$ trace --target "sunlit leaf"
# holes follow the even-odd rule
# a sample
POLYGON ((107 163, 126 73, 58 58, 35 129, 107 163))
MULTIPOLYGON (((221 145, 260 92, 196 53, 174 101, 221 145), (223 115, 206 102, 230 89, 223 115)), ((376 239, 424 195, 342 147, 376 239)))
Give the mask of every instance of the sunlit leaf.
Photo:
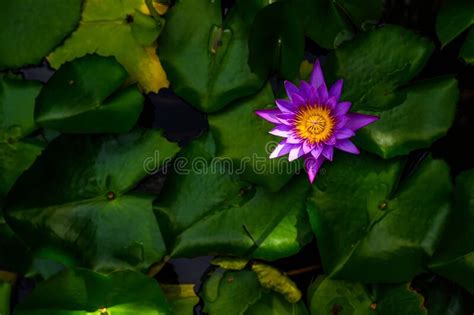
POLYGON ((150 12, 144 0, 129 0, 125 1, 107 0, 85 0, 83 5, 82 16, 78 29, 58 48, 47 57, 53 68, 59 68, 63 63, 85 55, 89 53, 94 53, 104 56, 113 56, 129 73, 132 81, 137 82, 147 92, 156 92, 169 84, 164 71, 156 54, 156 45, 155 41, 160 33, 163 26, 163 21, 155 19, 151 16, 143 16, 150 12))
POLYGON ((303 302, 293 303, 288 302, 284 296, 272 290, 269 290, 261 286, 256 273, 250 270, 236 271, 225 271, 218 268, 205 282, 201 293, 200 294, 204 301, 204 311, 210 315, 218 315, 222 314, 235 315, 271 315, 275 314, 284 315, 308 315, 307 310, 303 302))
POLYGON ((172 313, 163 293, 156 281, 140 273, 128 271, 115 272, 109 275, 104 275, 83 269, 71 269, 62 272, 39 284, 34 290, 21 304, 17 306, 13 315, 29 315, 33 314, 42 315, 112 314, 117 315, 136 314, 159 315, 171 315, 172 313))

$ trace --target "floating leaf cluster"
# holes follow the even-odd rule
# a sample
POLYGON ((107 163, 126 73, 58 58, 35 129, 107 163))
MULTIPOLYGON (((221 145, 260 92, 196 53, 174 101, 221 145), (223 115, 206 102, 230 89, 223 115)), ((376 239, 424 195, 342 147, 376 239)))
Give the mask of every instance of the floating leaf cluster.
POLYGON ((474 6, 472 0, 432 1, 326 0, 0 0, 0 315, 64 315, 87 314, 333 315, 366 314, 393 315, 464 315, 474 313, 474 157, 469 146, 474 133, 473 89, 474 39, 474 6), (351 137, 361 155, 331 153, 332 163, 321 164, 313 184, 308 183, 302 162, 284 157, 269 159, 281 139, 268 133, 273 125, 254 114, 274 112, 276 99, 288 104, 284 81, 290 90, 309 81, 312 72, 324 71, 327 87, 343 80, 345 88, 336 92, 339 99, 352 103, 351 110, 358 117, 380 117, 351 137), (189 136, 184 127, 179 138, 169 132, 200 119, 206 123, 189 136))

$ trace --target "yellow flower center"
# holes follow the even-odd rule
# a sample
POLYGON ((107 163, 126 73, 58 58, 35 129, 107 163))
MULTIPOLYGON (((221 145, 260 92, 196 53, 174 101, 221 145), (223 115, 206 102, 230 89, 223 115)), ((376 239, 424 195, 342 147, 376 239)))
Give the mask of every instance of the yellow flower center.
POLYGON ((299 111, 296 116, 295 123, 297 132, 300 137, 307 140, 313 144, 321 142, 328 140, 331 136, 333 132, 334 125, 334 121, 331 115, 330 109, 325 107, 317 106, 303 106, 299 111))

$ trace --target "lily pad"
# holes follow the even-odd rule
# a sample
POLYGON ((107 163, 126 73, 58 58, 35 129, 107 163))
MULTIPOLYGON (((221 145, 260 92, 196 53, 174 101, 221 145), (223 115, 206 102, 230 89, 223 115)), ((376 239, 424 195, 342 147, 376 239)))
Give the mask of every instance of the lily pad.
POLYGON ((169 304, 173 314, 180 315, 194 315, 194 308, 199 302, 199 298, 196 294, 194 290, 194 285, 190 284, 170 285, 166 284, 162 284, 161 287, 164 293, 169 304))
POLYGON ((130 133, 117 136, 106 135, 96 136, 60 136, 50 143, 42 155, 35 163, 17 182, 10 194, 5 207, 7 220, 14 231, 36 250, 46 247, 58 248, 77 258, 82 265, 96 270, 107 271, 126 268, 145 269, 155 262, 160 260, 166 251, 159 227, 153 214, 152 205, 153 196, 133 194, 129 192, 147 173, 143 163, 154 158, 159 151, 159 160, 154 161, 156 167, 160 167, 166 159, 171 157, 179 150, 176 145, 168 142, 156 131, 137 129, 130 133))
POLYGON ((26 65, 37 64, 57 46, 76 28, 80 19, 82 0, 23 0, 19 1, 11 0, 1 1, 0 22, 0 65, 0 69, 13 68, 19 68, 26 65))
POLYGON ((387 25, 369 32, 360 34, 353 40, 342 45, 329 56, 324 69, 330 82, 339 79, 344 79, 344 85, 342 99, 350 101, 354 104, 351 109, 356 111, 361 110, 375 111, 386 110, 403 102, 407 94, 397 90, 408 83, 425 65, 433 50, 434 46, 430 41, 402 27, 391 25, 387 25))
POLYGON ((472 65, 474 64, 474 28, 471 28, 462 47, 461 48, 460 53, 460 57, 462 58, 468 63, 472 65))
POLYGON ((249 46, 250 50, 249 59, 249 64, 253 70, 261 76, 266 77, 272 73, 278 73, 281 77, 292 80, 297 77, 300 63, 303 60, 305 43, 303 23, 298 15, 298 10, 294 2, 286 1, 278 1, 266 6, 256 14, 251 30, 249 38, 249 46))
POLYGON ((423 295, 425 300, 424 304, 427 310, 429 315, 443 315, 450 314, 454 315, 469 314, 474 310, 474 300, 472 299, 472 295, 462 288, 451 282, 445 279, 429 273, 414 279, 413 284, 419 292, 423 295))
POLYGON ((59 47, 48 56, 51 66, 56 69, 66 62, 85 55, 95 53, 102 56, 113 56, 129 73, 133 82, 137 82, 145 92, 158 92, 161 88, 169 86, 166 75, 156 54, 156 40, 160 33, 163 26, 163 20, 152 17, 145 0, 130 0, 125 2, 113 0, 85 0, 83 5, 82 16, 78 29, 59 47))
POLYGON ((467 30, 470 29, 470 30, 461 49, 460 55, 464 60, 470 64, 474 64, 474 28, 471 27, 474 25, 474 2, 467 0, 453 0, 444 2, 438 14, 436 22, 436 31, 443 47, 447 45, 462 33, 467 30))
POLYGON ((186 160, 187 166, 182 165, 178 172, 169 174, 163 190, 155 203, 154 209, 161 227, 167 237, 167 243, 173 257, 193 257, 215 253, 222 255, 242 256, 272 260, 295 254, 311 237, 311 230, 304 207, 305 199, 309 186, 303 176, 297 178, 284 187, 284 192, 271 192, 261 187, 254 187, 240 180, 231 171, 228 163, 213 156, 207 149, 212 138, 207 137, 193 143, 182 152, 175 162, 186 160))
POLYGON ((352 37, 354 32, 364 28, 367 23, 376 22, 380 17, 382 13, 383 1, 379 0, 334 0, 303 0, 303 10, 302 14, 306 22, 306 33, 310 38, 321 46, 327 49, 333 49, 340 45, 343 41, 352 37))
POLYGON ((174 92, 199 109, 205 112, 213 112, 222 108, 237 98, 255 93, 263 86, 265 80, 253 73, 248 65, 248 38, 249 26, 242 18, 244 9, 233 8, 226 18, 222 20, 221 9, 221 1, 197 0, 178 0, 167 16, 167 24, 161 37, 158 52, 172 84, 174 92))
POLYGON ((409 85, 410 81, 419 73, 430 56, 434 45, 427 40, 401 27, 388 25, 373 31, 357 36, 354 40, 343 45, 331 54, 326 65, 326 72, 331 79, 344 79, 343 99, 353 102, 352 110, 379 116, 380 120, 364 128, 355 139, 362 148, 386 158, 407 154, 413 150, 429 147, 434 141, 445 135, 453 122, 459 95, 456 79, 445 77, 436 78, 409 85))
POLYGON ((110 314, 118 315, 133 314, 170 315, 171 311, 163 293, 156 281, 142 274, 130 271, 122 271, 113 273, 109 275, 104 275, 83 269, 66 270, 39 284, 25 300, 15 308, 13 315, 29 315, 33 314, 42 315, 110 314))
POLYGON ((27 81, 15 76, 3 75, 0 78, 0 127, 2 130, 11 129, 16 129, 15 132, 19 138, 26 136, 36 129, 34 117, 35 100, 39 93, 42 86, 39 82, 33 81, 27 81))
POLYGON ((6 223, 0 210, 0 270, 11 272, 20 273, 24 273, 29 268, 31 261, 31 253, 29 249, 25 243, 16 235, 6 223))
POLYGON ((21 79, 17 77, 4 75, 0 77, 0 175, 0 206, 3 199, 17 179, 34 161, 41 152, 44 146, 42 142, 37 140, 23 138, 31 133, 36 127, 34 120, 34 115, 35 99, 41 88, 41 84, 37 82, 27 81, 21 79))
POLYGON ((10 314, 10 304, 12 288, 12 284, 9 283, 4 281, 0 280, 0 314, 10 314))
POLYGON ((441 243, 430 265, 430 269, 446 278, 450 279, 467 289, 472 294, 474 294, 474 236, 472 232, 472 223, 474 219, 474 169, 463 173, 456 178, 455 203, 452 213, 441 243))
POLYGON ((403 160, 383 160, 371 155, 364 154, 360 156, 339 155, 335 156, 335 162, 325 167, 326 174, 319 176, 308 204, 308 210, 320 251, 324 269, 331 278, 357 281, 365 283, 397 283, 410 280, 413 276, 421 272, 426 261, 435 251, 450 209, 451 186, 448 166, 443 161, 426 158, 412 175, 399 182, 403 166, 403 160))
POLYGON ((404 102, 397 106, 386 110, 369 112, 381 118, 379 120, 359 131, 356 143, 365 149, 386 158, 407 154, 416 149, 426 148, 446 134, 454 121, 459 93, 457 81, 451 78, 439 78, 416 84, 401 90, 408 95, 404 102))
POLYGON ((274 96, 271 87, 268 85, 256 95, 236 102, 224 110, 208 117, 210 131, 216 140, 216 156, 222 158, 231 160, 235 168, 244 180, 261 185, 273 191, 279 190, 299 171, 301 166, 298 161, 290 163, 287 158, 269 159, 269 155, 279 142, 279 138, 268 134, 273 125, 257 116, 255 110, 274 107, 274 96))
POLYGON ((64 64, 51 78, 38 96, 35 114, 36 120, 41 126, 66 133, 114 133, 127 132, 134 126, 142 110, 144 98, 136 86, 131 86, 118 90, 128 78, 128 72, 112 57, 102 57, 95 55, 89 55, 64 64))
POLYGON ((275 314, 284 315, 288 314, 295 315, 308 315, 307 310, 303 302, 291 303, 286 300, 283 296, 276 292, 265 288, 261 286, 256 273, 250 270, 236 271, 226 271, 218 268, 205 282, 201 293, 200 294, 204 301, 204 311, 210 315, 218 315, 223 314, 234 315, 270 315, 275 314))
POLYGON ((411 288, 409 284, 393 285, 377 285, 367 286, 359 283, 336 280, 332 280, 324 277, 319 277, 311 286, 308 293, 311 315, 344 314, 371 315, 375 314, 386 315, 400 315, 404 314, 417 315, 426 315, 427 311, 423 305, 423 297, 411 288))

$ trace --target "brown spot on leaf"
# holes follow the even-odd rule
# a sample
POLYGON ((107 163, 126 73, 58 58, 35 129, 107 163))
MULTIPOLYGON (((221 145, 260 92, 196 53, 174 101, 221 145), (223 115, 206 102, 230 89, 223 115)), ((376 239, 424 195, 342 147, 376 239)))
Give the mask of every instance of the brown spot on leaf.
POLYGON ((340 315, 341 311, 342 313, 343 307, 341 305, 335 304, 334 304, 331 310, 331 314, 334 315, 340 315))
POLYGON ((110 200, 114 200, 116 196, 114 192, 108 192, 107 195, 107 199, 110 200))

